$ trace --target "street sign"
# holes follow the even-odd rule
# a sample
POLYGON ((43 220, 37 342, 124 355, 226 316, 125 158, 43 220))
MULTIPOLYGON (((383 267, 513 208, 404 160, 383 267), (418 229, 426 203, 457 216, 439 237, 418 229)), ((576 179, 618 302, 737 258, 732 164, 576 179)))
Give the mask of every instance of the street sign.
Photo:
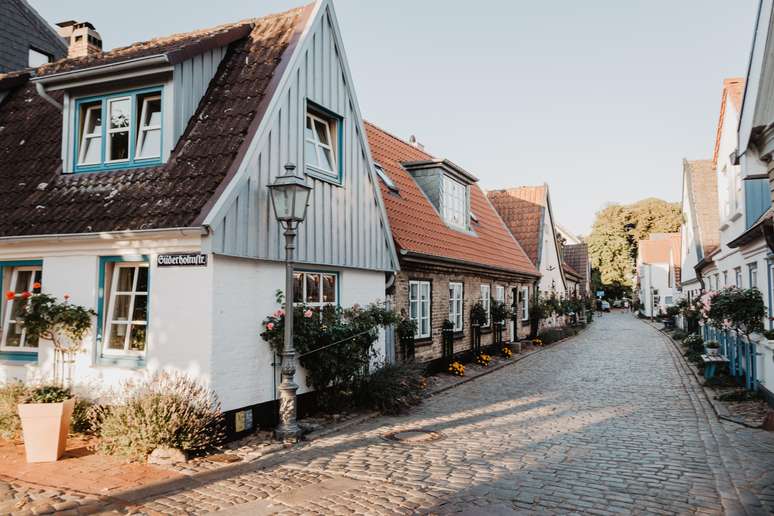
POLYGON ((604 297, 605 293, 604 291, 597 291, 596 293, 597 297, 601 299, 602 298, 604 297))

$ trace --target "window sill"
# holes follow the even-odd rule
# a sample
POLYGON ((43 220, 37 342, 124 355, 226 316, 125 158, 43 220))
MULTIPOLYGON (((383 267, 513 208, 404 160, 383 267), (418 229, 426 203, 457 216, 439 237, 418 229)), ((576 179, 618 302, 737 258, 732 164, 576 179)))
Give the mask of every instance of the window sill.
POLYGON ((453 336, 453 340, 459 340, 463 338, 464 338, 464 330, 460 331, 454 332, 453 336))
POLYGON ((99 366, 112 366, 129 369, 140 369, 145 368, 145 357, 130 357, 108 356, 101 356, 97 358, 96 365, 99 366))
POLYGON ((483 327, 480 329, 480 333, 481 335, 493 333, 491 332, 493 331, 491 326, 487 326, 489 327, 483 327))
POLYGON ((108 164, 92 165, 75 165, 71 173, 72 174, 97 173, 131 169, 159 166, 163 164, 161 159, 156 158, 145 161, 133 162, 124 162, 108 164))
POLYGON ((0 351, 0 363, 7 365, 20 365, 37 364, 38 360, 38 352, 6 351, 0 351))
POLYGON ((419 339, 415 339, 414 343, 415 347, 422 346, 431 345, 433 341, 432 337, 426 337, 419 339))
POLYGON ((339 186, 343 186, 343 182, 340 176, 335 176, 327 172, 317 168, 311 165, 306 165, 305 168, 308 175, 316 179, 327 182, 334 185, 339 186))

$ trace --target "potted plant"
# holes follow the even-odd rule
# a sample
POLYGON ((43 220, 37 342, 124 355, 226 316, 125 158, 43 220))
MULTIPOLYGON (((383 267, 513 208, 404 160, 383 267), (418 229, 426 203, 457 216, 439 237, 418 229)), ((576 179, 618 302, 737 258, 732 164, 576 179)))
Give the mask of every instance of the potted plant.
POLYGON ((708 356, 717 356, 719 353, 719 348, 720 346, 718 342, 714 341, 709 341, 704 344, 706 345, 705 346, 706 352, 708 356))
POLYGON ((33 389, 30 393, 18 406, 18 411, 21 421, 22 431, 28 463, 39 462, 52 462, 58 460, 65 451, 69 426, 75 403, 75 399, 69 389, 54 385, 43 385, 33 389))

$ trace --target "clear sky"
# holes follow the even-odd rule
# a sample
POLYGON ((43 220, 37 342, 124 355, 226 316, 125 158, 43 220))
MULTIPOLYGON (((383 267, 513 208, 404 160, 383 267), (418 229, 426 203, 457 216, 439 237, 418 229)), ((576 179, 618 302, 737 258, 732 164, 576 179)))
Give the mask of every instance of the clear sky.
MULTIPOLYGON (((452 160, 477 175, 485 189, 547 182, 550 186, 555 215, 562 224, 577 233, 588 233, 596 211, 609 202, 631 202, 651 195, 675 202, 680 198, 682 159, 711 158, 723 77, 745 76, 758 0, 388 0, 334 0, 361 109, 367 119, 405 139, 414 133, 432 154, 452 160)), ((29 0, 50 23, 71 19, 91 21, 102 36, 106 49, 160 36, 276 12, 303 4, 305 0, 136 0, 122 4, 100 0, 29 0)))

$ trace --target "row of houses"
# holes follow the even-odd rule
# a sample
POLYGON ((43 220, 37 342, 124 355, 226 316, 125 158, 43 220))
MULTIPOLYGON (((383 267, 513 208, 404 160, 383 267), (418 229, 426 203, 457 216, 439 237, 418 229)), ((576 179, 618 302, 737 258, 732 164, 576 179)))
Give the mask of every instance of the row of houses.
MULTIPOLYGON (((756 288, 762 292, 768 313, 763 323, 766 329, 774 329, 774 304, 771 297, 774 292, 774 213, 772 209, 772 184, 774 169, 771 160, 774 143, 772 128, 774 124, 774 22, 771 0, 761 0, 746 78, 729 78, 723 81, 717 127, 714 145, 708 149, 711 159, 683 161, 682 188, 682 207, 684 222, 681 229, 680 268, 680 295, 691 302, 706 292, 717 291, 727 287, 756 288)), ((749 387, 759 390, 774 403, 774 342, 761 337, 749 351, 741 350, 744 359, 741 368, 749 387)))
MULTIPOLYGON (((220 397, 223 409, 231 419, 255 421, 263 408, 273 413, 279 376, 277 357, 260 337, 262 319, 277 309, 274 292, 283 289, 285 251, 266 187, 291 164, 301 170, 312 190, 307 217, 298 229, 294 300, 315 307, 386 302, 417 323, 416 358, 428 362, 441 356, 441 328, 446 319, 454 323, 454 352, 470 349, 469 312, 474 303, 505 302, 515 314, 504 330, 506 341, 529 335, 529 302, 539 292, 563 297, 588 293, 590 274, 587 247, 567 233, 558 237, 547 185, 484 192, 474 174, 444 157, 433 156, 414 140, 405 141, 363 120, 332 2, 324 0, 283 13, 156 39, 105 52, 68 35, 70 57, 0 75, 0 282, 7 297, 0 310, 0 381, 50 378, 55 354, 51 343, 30 339, 15 319, 28 291, 42 291, 96 311, 94 329, 74 363, 74 382, 104 390, 162 369, 178 369, 208 384, 220 397)), ((28 20, 40 18, 21 0, 16 39, 35 32, 28 20)), ((377 351, 388 360, 396 355, 394 339, 383 337, 377 351)), ((78 27, 102 42, 92 24, 68 22, 59 27, 68 32, 78 27)), ((482 345, 495 342, 490 328, 483 328, 482 345)), ((309 391, 299 371, 300 394, 309 391)))

